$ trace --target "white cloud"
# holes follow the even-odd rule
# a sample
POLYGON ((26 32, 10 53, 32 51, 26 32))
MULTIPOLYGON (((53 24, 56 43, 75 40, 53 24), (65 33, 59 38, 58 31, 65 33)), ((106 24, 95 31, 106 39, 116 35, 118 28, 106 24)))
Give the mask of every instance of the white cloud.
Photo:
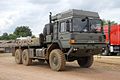
POLYGON ((114 9, 106 9, 101 11, 100 14, 101 18, 103 18, 107 20, 110 20, 115 21, 119 23, 120 23, 120 16, 119 18, 120 12, 120 8, 116 8, 114 9))
POLYGON ((7 32, 9 33, 13 32, 16 27, 18 26, 25 25, 30 26, 33 32, 33 34, 37 35, 42 32, 42 30, 45 24, 48 23, 48 16, 50 11, 54 13, 53 14, 59 13, 68 9, 74 8, 75 9, 79 9, 93 11, 99 12, 100 15, 102 19, 113 20, 117 22, 119 22, 120 8, 120 4, 119 6, 120 1, 118 0, 115 1, 111 0, 105 0, 101 1, 95 0, 62 0, 1 0, 0 3, 0 36, 3 32, 7 32))

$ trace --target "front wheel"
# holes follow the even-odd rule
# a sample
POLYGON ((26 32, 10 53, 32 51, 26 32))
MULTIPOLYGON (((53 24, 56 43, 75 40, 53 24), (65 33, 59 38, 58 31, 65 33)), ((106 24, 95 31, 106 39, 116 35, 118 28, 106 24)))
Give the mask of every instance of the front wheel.
POLYGON ((49 62, 51 69, 56 71, 60 71, 65 69, 65 65, 66 61, 65 62, 65 57, 64 53, 60 50, 59 49, 56 49, 52 50, 52 51, 49 56, 49 62))
POLYGON ((82 57, 77 60, 77 61, 80 66, 80 67, 84 68, 88 68, 92 65, 94 60, 93 56, 88 56, 86 57, 82 57))

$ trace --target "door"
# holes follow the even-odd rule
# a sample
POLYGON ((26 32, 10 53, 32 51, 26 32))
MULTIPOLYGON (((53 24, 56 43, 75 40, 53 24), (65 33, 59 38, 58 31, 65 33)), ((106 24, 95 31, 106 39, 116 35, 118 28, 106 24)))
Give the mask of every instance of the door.
POLYGON ((70 31, 69 33, 70 29, 70 28, 68 30, 68 25, 70 27, 70 23, 67 23, 67 21, 61 21, 59 24, 59 31, 58 38, 63 48, 67 48, 71 46, 69 45, 70 35, 70 31))

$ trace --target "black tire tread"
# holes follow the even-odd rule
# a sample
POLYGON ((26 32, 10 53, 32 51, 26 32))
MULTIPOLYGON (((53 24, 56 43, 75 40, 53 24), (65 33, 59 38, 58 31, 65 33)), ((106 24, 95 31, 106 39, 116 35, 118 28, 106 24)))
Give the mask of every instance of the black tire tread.
MULTIPOLYGON (((61 71, 65 69, 65 66, 66 62, 64 53, 59 49, 55 49, 51 51, 50 56, 51 56, 52 53, 57 53, 58 56, 59 54, 59 58, 61 61, 61 66, 57 69, 52 69, 56 71, 61 71)), ((49 62, 50 63, 50 59, 49 62)), ((49 58, 50 58, 51 57, 49 57, 49 58)), ((52 66, 52 67, 53 67, 54 66, 52 66)), ((50 66, 51 66, 51 65, 50 65, 50 66)))
POLYGON ((85 68, 89 68, 93 63, 94 59, 93 54, 92 56, 82 57, 79 59, 77 61, 80 66, 80 67, 85 68))
POLYGON ((29 58, 29 54, 28 49, 25 49, 22 54, 22 59, 23 65, 28 66, 32 64, 32 60, 33 59, 29 58), (27 58, 26 62, 23 57, 24 57, 24 54, 27 58))

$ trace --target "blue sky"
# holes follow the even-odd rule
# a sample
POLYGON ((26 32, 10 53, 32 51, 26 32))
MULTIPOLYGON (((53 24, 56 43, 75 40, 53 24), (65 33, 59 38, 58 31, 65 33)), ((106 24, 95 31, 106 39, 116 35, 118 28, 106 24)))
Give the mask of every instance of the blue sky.
POLYGON ((53 14, 59 13, 63 11, 65 11, 69 9, 78 9, 92 11, 99 12, 101 19, 112 20, 117 22, 120 23, 120 4, 119 6, 120 0, 87 0, 0 0, 0 35, 5 32, 12 33, 17 26, 21 26, 23 25, 30 26, 30 28, 32 31, 34 35, 38 36, 39 33, 41 33, 43 28, 46 23, 48 23, 48 19, 49 12, 53 12, 53 14))

